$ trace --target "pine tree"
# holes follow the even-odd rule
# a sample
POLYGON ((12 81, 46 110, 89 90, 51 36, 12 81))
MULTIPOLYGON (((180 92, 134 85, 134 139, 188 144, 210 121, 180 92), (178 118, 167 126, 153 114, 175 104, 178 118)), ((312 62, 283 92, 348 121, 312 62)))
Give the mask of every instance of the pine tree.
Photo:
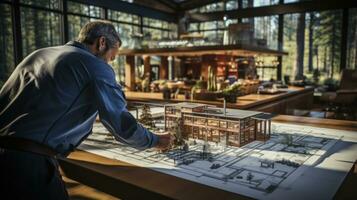
POLYGON ((175 138, 174 141, 174 145, 180 146, 184 144, 184 141, 182 135, 182 123, 181 118, 177 118, 175 121, 175 123, 173 129, 173 134, 175 138))
POLYGON ((252 180, 254 176, 250 171, 247 176, 248 177, 246 177, 249 182, 250 183, 251 183, 251 179, 252 180))
POLYGON ((142 108, 142 112, 139 119, 139 122, 145 126, 147 128, 154 128, 155 126, 154 122, 153 124, 153 119, 151 113, 150 107, 146 104, 144 104, 142 108))
POLYGON ((309 14, 310 19, 309 22, 309 51, 308 64, 308 68, 309 72, 312 72, 313 70, 313 54, 314 50, 313 47, 313 43, 314 39, 313 41, 314 29, 313 29, 314 27, 315 15, 313 12, 309 14))
POLYGON ((300 13, 298 19, 297 27, 296 42, 296 49, 297 51, 295 65, 295 79, 301 79, 303 78, 304 70, 304 54, 305 34, 305 13, 300 13))
POLYGON ((321 47, 320 51, 323 51, 322 56, 323 63, 323 67, 330 77, 333 77, 334 73, 338 71, 337 65, 338 67, 340 63, 340 49, 341 39, 342 15, 341 11, 323 11, 318 16, 318 23, 315 40, 319 47, 321 47))

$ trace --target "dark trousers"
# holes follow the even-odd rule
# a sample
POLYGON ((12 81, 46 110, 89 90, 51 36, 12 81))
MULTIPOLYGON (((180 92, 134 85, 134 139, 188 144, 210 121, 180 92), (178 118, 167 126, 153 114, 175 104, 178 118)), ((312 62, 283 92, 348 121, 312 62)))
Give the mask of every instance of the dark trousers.
POLYGON ((65 200, 69 199, 65 186, 58 169, 58 164, 56 159, 51 157, 46 156, 33 153, 4 149, 0 148, 0 199, 5 200, 31 200, 65 200))

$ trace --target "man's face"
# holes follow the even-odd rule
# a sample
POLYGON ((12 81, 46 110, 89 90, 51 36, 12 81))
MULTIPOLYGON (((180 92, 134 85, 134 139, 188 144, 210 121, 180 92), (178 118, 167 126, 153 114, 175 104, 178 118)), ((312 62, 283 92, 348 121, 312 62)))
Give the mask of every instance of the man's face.
POLYGON ((100 58, 104 60, 107 64, 115 59, 118 52, 120 46, 118 41, 112 48, 107 48, 107 42, 106 42, 104 37, 100 37, 97 44, 97 52, 95 55, 100 58))

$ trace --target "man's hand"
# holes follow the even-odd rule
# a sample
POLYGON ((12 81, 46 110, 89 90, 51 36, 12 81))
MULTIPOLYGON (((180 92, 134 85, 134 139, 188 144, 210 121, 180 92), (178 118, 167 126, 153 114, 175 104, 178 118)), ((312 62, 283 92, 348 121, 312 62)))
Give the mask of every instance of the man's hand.
POLYGON ((170 149, 174 139, 174 137, 170 134, 166 132, 162 133, 155 134, 159 137, 159 139, 156 146, 154 147, 157 149, 162 151, 166 151, 170 149))

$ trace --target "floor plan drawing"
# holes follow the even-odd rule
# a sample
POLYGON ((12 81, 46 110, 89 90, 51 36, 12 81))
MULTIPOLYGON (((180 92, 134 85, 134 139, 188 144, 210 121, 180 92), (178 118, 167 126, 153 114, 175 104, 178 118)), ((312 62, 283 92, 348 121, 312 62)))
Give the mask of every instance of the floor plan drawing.
MULTIPOLYGON (((140 151, 117 142, 99 122, 94 125, 93 132, 78 148, 102 156, 127 162, 138 166, 150 168, 157 171, 231 192, 258 199, 273 199, 279 197, 289 196, 297 192, 295 198, 300 199, 315 192, 329 188, 323 196, 331 199, 339 186, 339 182, 324 186, 323 179, 329 173, 336 173, 342 181, 347 172, 339 173, 349 166, 343 166, 339 171, 332 168, 339 166, 338 161, 333 155, 338 151, 337 147, 343 148, 350 144, 349 151, 357 150, 356 141, 347 143, 344 137, 355 133, 348 131, 339 131, 330 129, 278 123, 272 122, 272 133, 270 139, 266 141, 254 141, 243 146, 239 147, 225 145, 221 143, 196 139, 190 139, 183 148, 178 148, 162 153, 152 150, 140 151), (305 187, 310 184, 319 183, 309 192, 301 193, 299 187, 305 187), (319 172, 313 174, 321 179, 319 181, 305 176, 318 168, 319 172)), ((355 160, 357 156, 348 152, 338 158, 355 160)))

